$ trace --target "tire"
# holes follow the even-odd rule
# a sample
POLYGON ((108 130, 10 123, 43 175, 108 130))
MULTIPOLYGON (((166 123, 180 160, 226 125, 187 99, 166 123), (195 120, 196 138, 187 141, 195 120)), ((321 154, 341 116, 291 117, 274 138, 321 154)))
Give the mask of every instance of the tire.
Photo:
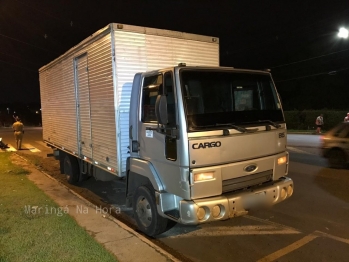
POLYGON ((333 168, 343 168, 345 167, 347 162, 347 158, 345 154, 342 150, 338 149, 331 149, 333 150, 329 151, 328 156, 329 166, 333 168))
POLYGON ((143 232, 147 235, 152 237, 161 234, 167 230, 168 223, 168 219, 163 217, 158 214, 155 199, 155 194, 154 190, 150 190, 147 186, 141 186, 137 188, 137 189, 133 197, 133 208, 135 219, 137 223, 139 230, 143 232))
POLYGON ((64 163, 65 157, 67 154, 63 151, 59 150, 59 157, 60 169, 60 173, 63 174, 64 174, 64 163))
POLYGON ((67 154, 64 159, 64 173, 69 184, 76 184, 79 180, 79 175, 80 173, 77 159, 75 157, 68 154, 67 154))

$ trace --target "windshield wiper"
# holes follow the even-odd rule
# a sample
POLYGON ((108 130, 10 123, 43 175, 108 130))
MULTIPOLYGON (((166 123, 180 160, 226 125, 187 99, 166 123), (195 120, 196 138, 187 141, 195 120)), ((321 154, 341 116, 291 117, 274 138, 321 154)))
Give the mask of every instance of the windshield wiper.
POLYGON ((214 125, 196 125, 192 123, 190 126, 190 129, 206 128, 211 128, 216 126, 214 125))
POLYGON ((266 122, 270 124, 274 127, 278 129, 279 128, 281 128, 281 125, 274 122, 270 120, 258 120, 258 122, 266 122))
POLYGON ((237 126, 233 124, 229 123, 224 124, 216 123, 215 126, 228 126, 242 133, 248 132, 246 131, 248 130, 242 127, 238 126, 237 126))
POLYGON ((221 123, 216 123, 215 127, 216 126, 228 126, 242 133, 250 133, 258 131, 258 128, 254 129, 249 129, 239 126, 235 125, 231 123, 219 124, 221 123))
POLYGON ((214 124, 216 125, 192 125, 192 128, 196 129, 197 128, 205 128, 220 127, 227 126, 239 131, 242 133, 248 132, 248 130, 242 127, 234 125, 230 123, 223 124, 219 123, 214 124))
MULTIPOLYGON (((242 133, 252 133, 258 131, 258 128, 253 129, 249 129, 239 126, 235 125, 231 123, 217 123, 214 125, 205 125, 201 126, 193 125, 192 128, 202 128, 219 127, 229 127, 238 131, 242 133)), ((229 134, 228 130, 226 129, 223 130, 228 132, 226 133, 229 134)))

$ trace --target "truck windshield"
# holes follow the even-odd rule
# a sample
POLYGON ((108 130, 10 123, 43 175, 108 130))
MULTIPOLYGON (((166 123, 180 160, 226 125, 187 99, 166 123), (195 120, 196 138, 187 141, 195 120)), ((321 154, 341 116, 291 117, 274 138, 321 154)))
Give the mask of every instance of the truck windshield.
POLYGON ((195 131, 199 129, 218 129, 225 125, 246 125, 244 126, 259 124, 263 122, 267 123, 279 123, 284 121, 281 105, 271 78, 269 74, 247 72, 207 70, 183 69, 180 74, 182 92, 188 127, 189 131, 195 131))

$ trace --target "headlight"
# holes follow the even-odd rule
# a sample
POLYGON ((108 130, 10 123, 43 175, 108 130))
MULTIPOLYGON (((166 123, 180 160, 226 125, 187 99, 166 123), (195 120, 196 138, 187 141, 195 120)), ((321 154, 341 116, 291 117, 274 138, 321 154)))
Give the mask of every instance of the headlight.
POLYGON ((278 165, 280 165, 286 163, 287 159, 287 157, 285 156, 283 157, 278 158, 278 165))
POLYGON ((200 173, 194 174, 194 182, 197 182, 209 180, 213 180, 214 178, 214 172, 206 172, 204 173, 200 173))

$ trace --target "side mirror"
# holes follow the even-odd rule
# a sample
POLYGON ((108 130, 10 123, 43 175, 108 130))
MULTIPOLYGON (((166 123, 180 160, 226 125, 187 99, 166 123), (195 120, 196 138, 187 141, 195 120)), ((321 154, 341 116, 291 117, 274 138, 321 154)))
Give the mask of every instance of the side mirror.
POLYGON ((166 95, 158 95, 156 100, 155 107, 155 111, 158 123, 162 125, 167 125, 168 123, 167 104, 167 99, 166 95))

